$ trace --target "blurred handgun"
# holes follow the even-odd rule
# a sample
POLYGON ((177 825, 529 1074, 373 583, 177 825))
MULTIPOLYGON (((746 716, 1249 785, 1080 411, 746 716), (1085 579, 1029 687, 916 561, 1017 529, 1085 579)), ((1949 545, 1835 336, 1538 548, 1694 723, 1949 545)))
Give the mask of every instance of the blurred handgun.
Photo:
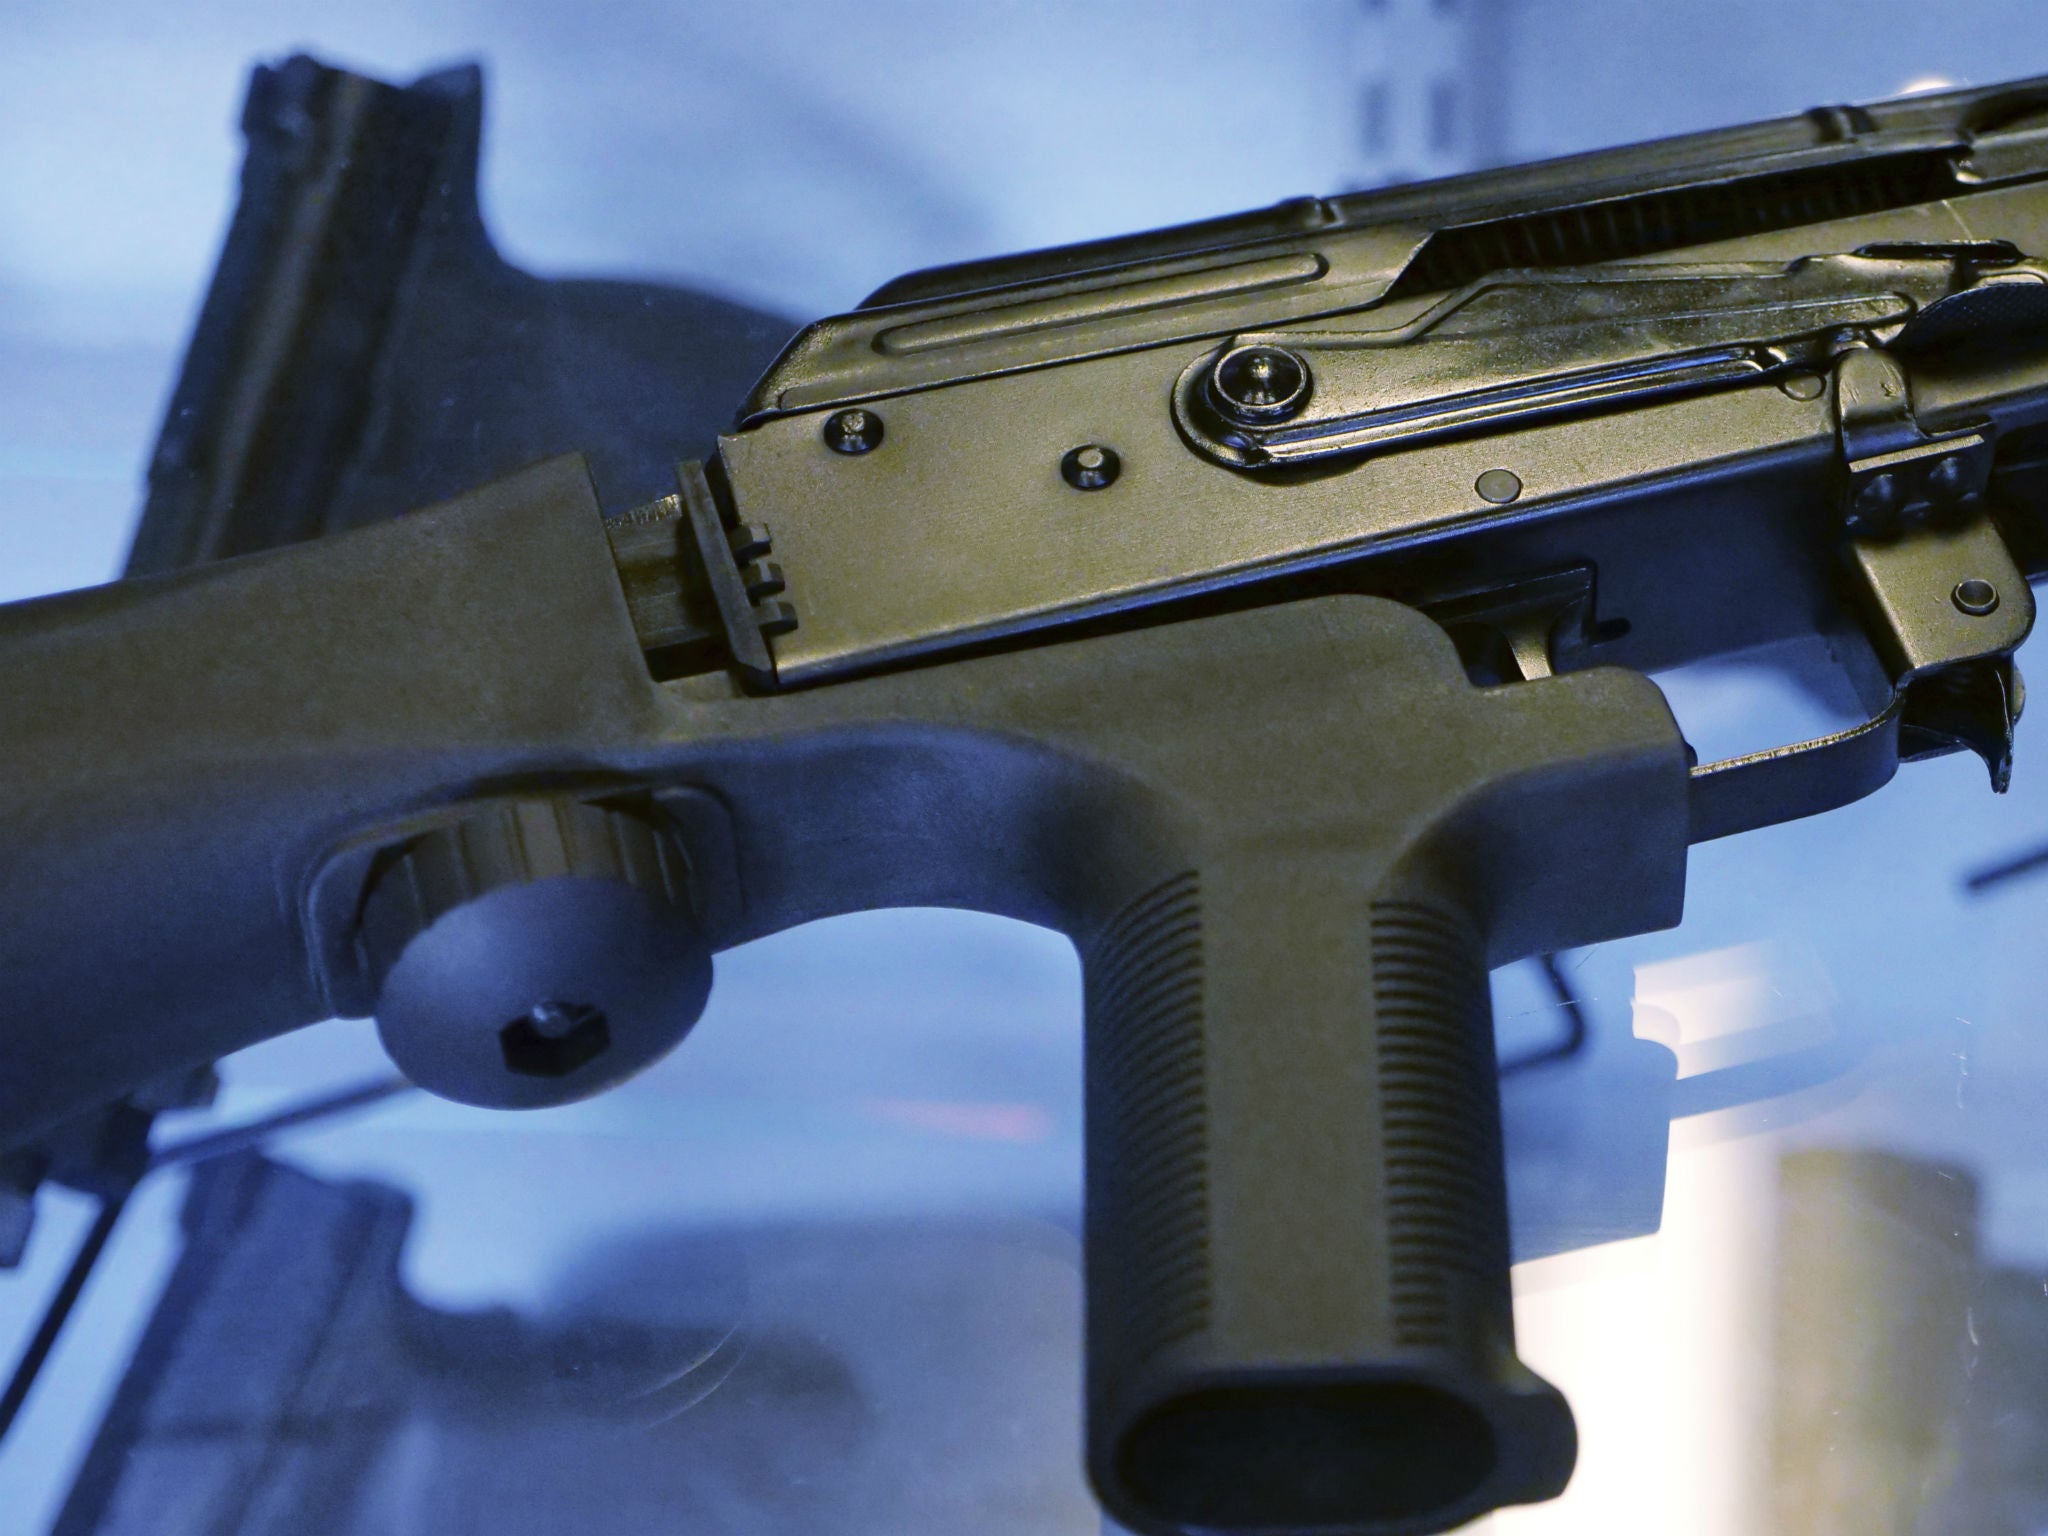
POLYGON ((1488 967, 1678 922, 1688 845, 1840 806, 1883 785, 1900 762, 1968 749, 2006 785, 2034 576, 2048 567, 2048 80, 1855 108, 918 274, 799 334, 672 494, 606 519, 581 458, 557 458, 417 513, 329 539, 0 609, 0 1151, 128 1090, 319 1018, 374 1014, 392 1058, 418 1084, 467 1103, 532 1107, 593 1094, 671 1049, 706 1001, 713 952, 830 913, 897 905, 969 906, 1060 928, 1081 952, 1086 998, 1088 1464, 1104 1506, 1135 1531, 1431 1532, 1563 1489, 1576 1451, 1570 1410, 1514 1353, 1488 967), (1854 729, 1726 761, 1697 763, 1649 673, 1802 635, 1824 638, 1867 706, 1854 729))

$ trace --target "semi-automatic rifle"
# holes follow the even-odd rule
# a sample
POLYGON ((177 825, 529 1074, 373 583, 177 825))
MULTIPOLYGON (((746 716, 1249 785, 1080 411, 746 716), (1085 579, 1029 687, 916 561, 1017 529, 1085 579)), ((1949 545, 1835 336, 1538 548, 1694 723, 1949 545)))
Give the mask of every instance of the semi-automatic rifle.
MULTIPOLYGON (((2006 785, 2034 576, 2048 568, 2048 80, 1876 104, 911 275, 798 334, 672 493, 605 517, 582 458, 559 457, 416 512, 339 536, 0 608, 1 1150, 22 1147, 128 1090, 321 1018, 374 1014, 391 1057, 416 1084, 474 1105, 543 1106, 599 1092, 672 1049, 705 1005, 714 952, 828 914, 899 905, 962 905, 1059 928, 1081 953, 1085 988, 1088 1468, 1104 1506, 1137 1531, 1429 1532, 1563 1488, 1575 1457, 1570 1410, 1514 1353, 1488 967, 1677 923, 1689 845, 1837 807, 1879 788, 1902 762, 1967 749, 2006 785), (1697 762, 1649 672, 1818 634, 1866 703, 1854 728, 1725 761, 1697 762)), ((248 448, 228 399, 214 439, 248 448)), ((231 527, 232 497, 187 526, 231 527)))

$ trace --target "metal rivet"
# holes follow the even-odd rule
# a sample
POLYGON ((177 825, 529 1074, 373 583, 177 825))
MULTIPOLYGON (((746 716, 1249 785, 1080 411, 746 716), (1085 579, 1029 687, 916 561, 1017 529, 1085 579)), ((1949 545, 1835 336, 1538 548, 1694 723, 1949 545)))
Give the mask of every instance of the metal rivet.
POLYGON ((1956 505, 1967 492, 1968 468, 1959 456, 1951 455, 1940 460, 1926 473, 1926 486, 1930 498, 1943 507, 1956 505))
POLYGON ((1218 362, 1210 377, 1210 394, 1222 413, 1245 424, 1269 423, 1284 420, 1299 412, 1308 399, 1312 379, 1307 361, 1287 349, 1268 345, 1249 345, 1228 353, 1218 362))
POLYGON ((830 448, 841 454, 858 455, 870 452, 881 444, 884 434, 883 420, 872 411, 853 407, 836 413, 826 420, 823 431, 824 440, 830 448))
POLYGON ((1855 491, 1852 502, 1853 511, 1865 517, 1881 518, 1896 509, 1900 501, 1900 489, 1896 479, 1891 473, 1876 473, 1855 491))
POLYGON ((1475 490, 1482 499, 1495 504, 1507 504, 1516 500, 1523 491, 1523 482, 1509 470, 1496 468, 1482 473, 1475 483, 1475 490))
POLYGON ((2000 599, 1997 590, 1990 582, 1980 578, 1969 578, 1958 583, 1952 591, 1952 601, 1960 611, 1973 616, 1987 616, 1998 607, 2000 599))
POLYGON ((1075 489, 1087 491, 1103 489, 1116 481, 1121 469, 1120 456, 1112 449, 1100 444, 1086 444, 1067 451, 1060 463, 1061 476, 1075 489))
POLYGON ((1826 390, 1825 380, 1816 374, 1808 372, 1795 372, 1782 377, 1777 386, 1787 396, 1795 400, 1809 401, 1819 398, 1826 390))

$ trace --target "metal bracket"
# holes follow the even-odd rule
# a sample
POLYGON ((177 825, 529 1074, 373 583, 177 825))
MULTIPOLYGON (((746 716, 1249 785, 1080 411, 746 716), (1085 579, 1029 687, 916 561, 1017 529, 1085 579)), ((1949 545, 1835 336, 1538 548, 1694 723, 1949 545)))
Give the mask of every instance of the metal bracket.
POLYGON ((1930 435, 1914 416, 1908 377, 1896 358, 1878 347, 1857 342, 1840 353, 1835 369, 1835 400, 1841 455, 1836 498, 1847 540, 1846 556, 1874 651, 1893 683, 1890 699, 1866 722, 1821 738, 1696 767, 1691 771, 1692 842, 1704 841, 1829 810, 1861 798, 1889 781, 1900 763, 1971 749, 1985 761, 1995 791, 2006 789, 2011 769, 2013 727, 2025 698, 2011 654, 2032 627, 2032 591, 1982 504, 1994 454, 1988 431, 1973 427, 1930 435))
POLYGON ((1835 399, 1841 454, 1838 494, 1848 562, 1874 648, 1899 693, 1891 712, 1899 716, 1898 751, 1908 761, 1968 748, 1984 759, 1995 790, 2004 791, 2010 776, 2013 731, 2024 692, 2010 655, 2030 631, 2034 607, 2028 583, 1982 503, 1994 459, 1990 431, 1976 426, 1928 434, 1915 417, 1907 374, 1896 358, 1878 347, 1856 344, 1837 359, 1835 399))
POLYGON ((1914 416, 1907 376, 1897 360, 1880 347, 1851 345, 1838 357, 1835 375, 1835 404, 1842 465, 1838 494, 1844 528, 1855 537, 1894 537, 1952 513, 1985 490, 1994 457, 1988 432, 1975 427, 1929 435, 1914 416))

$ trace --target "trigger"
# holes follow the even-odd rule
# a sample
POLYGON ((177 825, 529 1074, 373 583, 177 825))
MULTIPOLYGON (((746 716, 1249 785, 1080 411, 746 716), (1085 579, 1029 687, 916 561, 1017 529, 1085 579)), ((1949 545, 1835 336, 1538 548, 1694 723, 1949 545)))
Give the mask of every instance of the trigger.
POLYGON ((1423 605, 1423 611, 1451 635, 1473 683, 1483 686, 1548 677, 1590 645, 1625 634, 1625 623, 1595 624, 1595 574, 1591 566, 1578 566, 1487 588, 1445 595, 1423 605))

